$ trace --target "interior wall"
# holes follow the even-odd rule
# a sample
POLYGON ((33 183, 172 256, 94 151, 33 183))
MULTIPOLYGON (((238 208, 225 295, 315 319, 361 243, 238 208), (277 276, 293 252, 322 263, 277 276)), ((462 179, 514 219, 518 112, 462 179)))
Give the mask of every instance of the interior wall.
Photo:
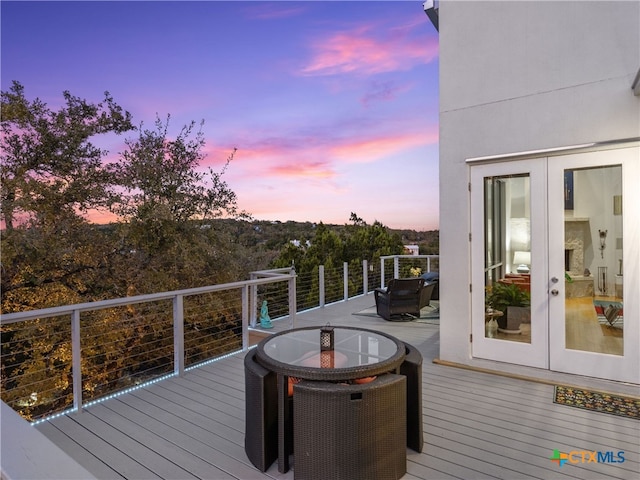
POLYGON ((622 176, 620 167, 602 169, 580 170, 574 172, 574 190, 575 210, 571 212, 574 216, 588 219, 590 238, 586 248, 584 261, 585 267, 589 269, 592 275, 596 274, 599 266, 607 266, 607 293, 612 294, 614 290, 615 275, 619 272, 619 265, 618 261, 622 259, 622 245, 617 239, 622 240, 622 215, 613 215, 614 195, 622 195, 622 176), (600 244, 599 231, 607 231, 604 250, 600 251, 600 244))

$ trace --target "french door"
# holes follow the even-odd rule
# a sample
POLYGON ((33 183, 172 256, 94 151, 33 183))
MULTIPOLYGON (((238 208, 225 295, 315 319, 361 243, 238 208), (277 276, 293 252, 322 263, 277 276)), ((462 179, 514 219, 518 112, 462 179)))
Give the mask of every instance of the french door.
POLYGON ((602 151, 570 154, 471 166, 472 296, 472 355, 476 357, 601 378, 640 383, 640 306, 640 190, 637 185, 640 174, 640 148, 634 147, 602 151))

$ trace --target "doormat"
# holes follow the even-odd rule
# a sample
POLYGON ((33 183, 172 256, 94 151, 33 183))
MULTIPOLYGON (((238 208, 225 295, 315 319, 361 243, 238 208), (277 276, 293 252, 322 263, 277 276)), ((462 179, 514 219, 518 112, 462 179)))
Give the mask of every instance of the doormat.
MULTIPOLYGON (((435 300, 431 300, 430 305, 422 308, 420 314, 419 318, 414 317, 409 315, 405 316, 406 320, 418 323, 422 323, 435 325, 439 325, 440 312, 439 309, 439 301, 435 300)), ((354 315, 373 317, 383 320, 377 313, 375 305, 373 306, 358 312, 354 313, 354 315)))
POLYGON ((570 406, 592 411, 636 419, 640 420, 640 399, 636 398, 614 395, 600 392, 581 389, 562 386, 555 386, 554 403, 570 406))

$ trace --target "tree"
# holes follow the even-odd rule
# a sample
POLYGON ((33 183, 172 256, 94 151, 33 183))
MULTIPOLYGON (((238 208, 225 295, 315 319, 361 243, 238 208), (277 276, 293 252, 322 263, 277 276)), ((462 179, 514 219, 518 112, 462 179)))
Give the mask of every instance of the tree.
MULTIPOLYGON (((2 231, 2 313, 6 313, 233 281, 245 277, 253 256, 237 248, 227 230, 214 228, 211 219, 224 216, 238 218, 249 217, 238 209, 235 194, 221 178, 235 154, 235 148, 220 172, 198 173, 204 142, 201 130, 193 135, 194 123, 184 127, 175 140, 168 139, 169 116, 165 124, 157 120, 155 131, 141 130, 138 140, 126 140, 127 149, 116 164, 106 167, 101 163, 105 153, 89 142, 94 135, 131 129, 130 117, 106 94, 105 102, 94 106, 65 92, 66 106, 54 113, 40 100, 28 101, 21 85, 15 82, 10 92, 2 92, 2 218, 8 227, 2 231), (126 222, 104 226, 90 224, 80 213, 94 208, 110 208, 124 216, 126 222)), ((103 310, 83 316, 83 366, 85 399, 103 395, 114 385, 129 381, 122 371, 145 375, 165 371, 172 362, 170 309, 153 304, 103 310)), ((2 368, 1 387, 3 400, 24 399, 37 392, 37 404, 26 403, 25 416, 39 415, 47 409, 68 407, 71 391, 71 372, 68 318, 57 320, 23 322, 2 328, 2 368)), ((191 360, 213 356, 212 349, 232 348, 241 341, 230 333, 241 327, 241 301, 225 292, 202 299, 190 300, 189 316, 185 318, 185 329, 193 331, 187 345, 191 360)))
POLYGON ((276 268, 286 267, 295 262, 296 272, 301 283, 308 285, 303 292, 299 290, 298 306, 312 306, 318 297, 318 265, 325 265, 325 284, 327 299, 341 298, 343 290, 342 284, 343 280, 342 265, 347 262, 351 271, 360 271, 361 261, 366 260, 372 265, 383 255, 401 254, 404 249, 400 236, 389 231, 384 225, 377 221, 370 226, 353 212, 349 220, 353 223, 340 230, 340 235, 336 230, 321 223, 315 228, 315 234, 308 247, 288 244, 282 248, 279 255, 271 265, 276 268))
POLYGON ((67 91, 63 92, 65 106, 54 112, 38 99, 31 102, 25 98, 23 85, 14 81, 9 91, 1 93, 2 118, 1 123, 1 140, 0 196, 2 201, 2 218, 8 230, 12 230, 17 222, 38 225, 55 222, 60 216, 76 215, 91 208, 106 208, 114 198, 110 193, 111 176, 101 163, 105 153, 89 141, 96 135, 111 133, 119 134, 132 129, 130 114, 122 109, 106 91, 103 103, 93 104, 72 95, 67 91))
POLYGON ((120 185, 127 191, 120 196, 120 203, 113 209, 126 219, 144 221, 154 218, 160 218, 175 222, 183 222, 197 218, 242 217, 248 215, 238 210, 236 195, 221 178, 238 149, 233 149, 221 172, 214 172, 210 167, 207 174, 198 172, 197 168, 204 157, 202 150, 205 144, 202 129, 194 133, 195 121, 183 127, 174 140, 168 139, 169 115, 164 123, 158 117, 155 122, 155 130, 140 129, 139 139, 126 141, 127 149, 112 169, 120 185))
POLYGON ((404 250, 402 239, 397 233, 391 233, 387 227, 377 220, 370 226, 353 212, 350 219, 352 223, 346 230, 346 235, 344 241, 344 261, 350 262, 366 260, 370 263, 386 255, 402 254, 404 250))
POLYGON ((124 189, 113 209, 126 221, 120 228, 120 236, 127 242, 122 254, 128 259, 125 266, 128 293, 145 293, 191 287, 234 280, 233 276, 241 273, 235 268, 240 259, 225 232, 215 229, 210 221, 219 217, 249 218, 249 214, 238 208, 236 195, 222 178, 238 149, 233 150, 219 173, 209 168, 206 174, 197 170, 204 157, 203 148, 205 144, 201 125, 197 132, 195 121, 183 127, 174 140, 169 138, 170 115, 164 120, 156 118, 154 130, 139 128, 139 138, 125 141, 127 147, 111 170, 119 185, 124 189))
POLYGON ((77 302, 84 297, 101 297, 96 280, 100 278, 99 268, 105 265, 111 249, 100 232, 94 229, 81 215, 85 210, 107 207, 113 199, 109 189, 113 178, 101 164, 105 153, 91 143, 93 136, 111 133, 119 134, 131 129, 130 114, 117 105, 107 92, 103 103, 93 104, 64 92, 65 105, 55 112, 39 99, 27 101, 22 84, 14 82, 10 90, 2 93, 0 190, 2 201, 2 218, 6 227, 2 232, 2 312, 8 312, 77 302))

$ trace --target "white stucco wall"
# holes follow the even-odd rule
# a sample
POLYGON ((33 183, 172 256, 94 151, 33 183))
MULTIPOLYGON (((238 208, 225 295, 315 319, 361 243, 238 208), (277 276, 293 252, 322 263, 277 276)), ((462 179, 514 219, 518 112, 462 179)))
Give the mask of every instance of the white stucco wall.
POLYGON ((461 363, 470 363, 470 284, 468 167, 464 161, 469 158, 636 137, 640 136, 640 97, 634 96, 631 86, 640 65, 640 2, 465 1, 445 0, 440 3, 440 203, 441 359, 461 363))

